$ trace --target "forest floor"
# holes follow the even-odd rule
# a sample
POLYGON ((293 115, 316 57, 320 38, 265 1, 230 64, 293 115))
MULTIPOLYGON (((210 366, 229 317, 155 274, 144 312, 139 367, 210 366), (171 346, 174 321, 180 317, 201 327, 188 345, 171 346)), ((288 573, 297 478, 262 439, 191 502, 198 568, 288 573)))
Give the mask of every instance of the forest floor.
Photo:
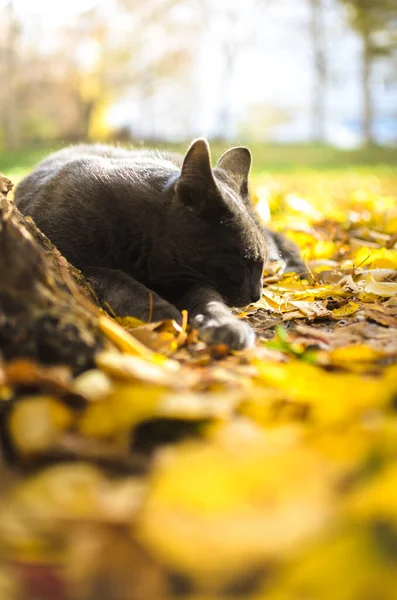
POLYGON ((3 461, 0 506, 0 595, 8 600, 158 600, 235 600, 395 600, 397 587, 397 185, 397 178, 387 166, 367 169, 271 174, 257 173, 253 181, 254 200, 261 217, 285 233, 299 245, 310 272, 308 279, 267 271, 263 298, 240 315, 255 327, 259 338, 254 349, 229 355, 224 347, 208 348, 186 327, 171 322, 145 325, 130 319, 105 324, 104 332, 120 350, 101 352, 96 358, 97 368, 73 378, 67 368, 42 366, 26 361, 14 361, 0 367, 0 400, 12 404, 0 426, 7 463, 3 461), (61 460, 60 448, 70 452, 61 460))

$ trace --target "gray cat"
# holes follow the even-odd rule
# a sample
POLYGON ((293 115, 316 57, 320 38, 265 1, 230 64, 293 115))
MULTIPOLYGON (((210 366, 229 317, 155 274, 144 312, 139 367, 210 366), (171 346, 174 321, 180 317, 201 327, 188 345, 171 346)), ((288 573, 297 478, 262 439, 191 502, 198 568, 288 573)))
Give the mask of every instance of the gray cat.
POLYGON ((184 158, 177 155, 139 150, 130 150, 101 145, 81 145, 63 149, 44 160, 16 188, 16 202, 23 214, 29 215, 71 263, 82 271, 92 284, 102 305, 111 307, 118 316, 133 315, 143 320, 181 319, 180 309, 188 309, 191 324, 198 328, 201 338, 210 344, 227 344, 232 350, 252 346, 255 336, 248 324, 234 316, 227 307, 242 307, 260 299, 262 291, 262 273, 266 260, 284 256, 291 269, 301 272, 304 268, 296 248, 279 235, 262 228, 251 204, 248 189, 248 179, 251 163, 250 151, 244 147, 233 148, 224 153, 212 170, 208 142, 199 138, 190 147, 184 158))

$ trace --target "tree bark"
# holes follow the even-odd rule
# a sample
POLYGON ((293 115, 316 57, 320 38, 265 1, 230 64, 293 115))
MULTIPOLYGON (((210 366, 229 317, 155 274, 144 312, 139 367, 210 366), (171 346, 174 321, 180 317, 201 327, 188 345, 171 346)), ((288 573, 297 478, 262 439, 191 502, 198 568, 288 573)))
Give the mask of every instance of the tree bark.
POLYGON ((68 364, 73 372, 77 373, 93 366, 96 353, 104 346, 104 340, 98 326, 99 313, 96 306, 94 293, 79 271, 69 264, 29 217, 25 218, 6 196, 13 184, 0 174, 0 352, 6 360, 21 357, 34 359, 45 364, 68 364))

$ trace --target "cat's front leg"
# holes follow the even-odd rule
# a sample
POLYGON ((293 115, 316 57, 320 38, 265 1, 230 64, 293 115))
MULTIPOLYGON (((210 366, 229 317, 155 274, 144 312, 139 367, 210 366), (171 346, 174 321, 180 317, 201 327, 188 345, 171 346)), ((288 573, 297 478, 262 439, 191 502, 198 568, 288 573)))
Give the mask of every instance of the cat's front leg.
POLYGON ((145 322, 151 321, 153 322, 172 319, 181 324, 181 314, 176 307, 165 300, 155 292, 151 290, 128 274, 120 270, 98 267, 91 267, 83 269, 84 274, 93 287, 101 304, 106 310, 109 306, 116 316, 133 316, 145 322))
POLYGON ((233 350, 241 350, 252 346, 255 341, 255 333, 248 324, 235 316, 224 303, 220 294, 213 289, 202 286, 197 286, 188 291, 177 304, 178 308, 188 310, 190 322, 192 326, 198 329, 200 338, 210 345, 219 345, 224 344, 233 350))

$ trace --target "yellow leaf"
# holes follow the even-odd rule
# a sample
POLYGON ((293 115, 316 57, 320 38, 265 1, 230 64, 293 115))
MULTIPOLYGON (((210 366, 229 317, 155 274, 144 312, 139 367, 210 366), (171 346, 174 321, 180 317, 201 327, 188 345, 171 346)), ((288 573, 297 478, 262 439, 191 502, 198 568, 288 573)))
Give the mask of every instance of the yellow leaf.
POLYGON ((264 595, 258 594, 257 599, 278 600, 362 600, 367 597, 375 600, 394 600, 397 587, 397 574, 392 560, 385 557, 375 535, 371 536, 370 531, 345 527, 320 538, 312 544, 296 559, 291 561, 282 572, 274 585, 264 587, 264 595))
POLYGON ((227 451, 210 444, 185 444, 170 452, 154 473, 139 528, 139 537, 161 561, 170 567, 202 581, 204 575, 219 585, 236 576, 236 571, 245 569, 248 564, 271 558, 283 556, 285 552, 298 547, 306 539, 322 528, 332 512, 329 472, 326 465, 320 461, 315 453, 280 446, 277 452, 260 441, 245 447, 245 452, 227 451))
POLYGON ((354 254, 354 264, 357 266, 376 268, 395 269, 397 268, 397 250, 393 250, 384 248, 374 249, 375 248, 362 247, 354 254))
POLYGON ((74 392, 81 395, 85 398, 91 401, 99 400, 107 396, 111 391, 113 387, 113 383, 108 375, 98 369, 91 369, 93 370, 86 371, 80 375, 74 380, 73 387, 74 392))
POLYGON ((52 397, 40 396, 21 398, 12 409, 8 424, 13 443, 20 452, 27 454, 48 451, 60 437, 62 432, 70 426, 74 419, 73 413, 58 400, 52 397))
POLYGON ((358 488, 346 498, 345 509, 354 519, 366 519, 389 520, 397 526, 397 504, 395 500, 395 495, 397 487, 397 466, 392 463, 383 469, 372 479, 367 483, 358 487, 358 488))
POLYGON ((175 376, 181 369, 179 363, 165 358, 159 354, 159 360, 151 360, 146 357, 134 356, 126 354, 120 354, 112 352, 103 352, 96 356, 96 362, 99 367, 114 377, 125 380, 131 380, 146 381, 150 383, 165 385, 172 385, 175 381, 175 376))
POLYGON ((156 416, 161 397, 165 395, 166 389, 162 386, 130 384, 119 384, 106 398, 96 403, 89 405, 82 414, 78 422, 79 432, 89 437, 110 437, 131 429, 138 422, 156 416))
POLYGON ((372 278, 365 284, 364 289, 366 293, 384 297, 391 297, 397 294, 397 282, 380 282, 376 281, 372 278))
POLYGON ((348 303, 344 305, 339 308, 332 311, 332 316, 339 319, 339 318, 342 319, 355 313, 360 308, 358 304, 352 301, 349 301, 348 303))
POLYGON ((352 373, 329 373, 316 366, 292 360, 287 364, 258 362, 257 366, 260 378, 263 384, 272 386, 283 391, 287 400, 309 406, 312 417, 326 423, 347 421, 359 415, 367 409, 384 407, 393 397, 397 390, 397 379, 392 368, 381 377, 366 377, 352 373))
POLYGON ((164 395, 160 400, 157 412, 159 416, 167 416, 171 418, 179 418, 187 420, 208 419, 220 419, 224 420, 231 417, 242 395, 239 391, 231 391, 229 392, 209 392, 205 393, 191 392, 181 392, 164 395))
POLYGON ((101 330, 121 351, 150 358, 154 356, 153 352, 147 348, 130 334, 114 320, 107 316, 103 315, 99 319, 99 326, 101 330))
POLYGON ((384 353, 367 346, 360 344, 355 344, 357 345, 346 346, 335 349, 330 352, 329 356, 331 363, 343 366, 347 365, 351 362, 364 363, 368 363, 375 362, 384 356, 384 353))

